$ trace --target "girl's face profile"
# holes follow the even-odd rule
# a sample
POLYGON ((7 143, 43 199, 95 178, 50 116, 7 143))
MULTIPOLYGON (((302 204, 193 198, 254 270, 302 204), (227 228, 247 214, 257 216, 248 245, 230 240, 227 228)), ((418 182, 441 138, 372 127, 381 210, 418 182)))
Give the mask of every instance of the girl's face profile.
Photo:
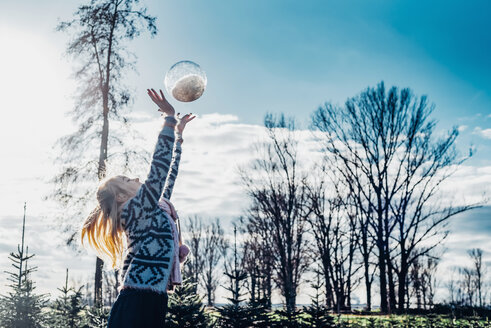
POLYGON ((118 176, 119 182, 122 189, 127 191, 130 195, 134 196, 135 195, 142 184, 139 180, 139 178, 134 178, 132 179, 128 177, 124 176, 118 176))

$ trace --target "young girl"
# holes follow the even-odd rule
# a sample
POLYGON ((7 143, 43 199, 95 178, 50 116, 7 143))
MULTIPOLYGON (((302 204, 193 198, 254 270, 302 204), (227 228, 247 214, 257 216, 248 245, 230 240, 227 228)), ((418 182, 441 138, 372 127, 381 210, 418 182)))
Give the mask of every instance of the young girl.
POLYGON ((167 308, 167 290, 180 283, 179 262, 183 261, 190 250, 180 246, 176 225, 177 213, 169 201, 177 173, 181 151, 182 135, 185 125, 196 117, 188 114, 178 121, 174 118, 175 110, 166 100, 162 91, 158 94, 154 89, 147 90, 150 97, 159 107, 159 111, 165 113, 165 122, 158 138, 147 180, 142 184, 138 178, 133 179, 123 176, 112 177, 100 185, 97 192, 98 207, 84 222, 81 238, 83 243, 84 235, 99 254, 111 257, 113 268, 119 265, 124 256, 124 263, 121 271, 122 281, 121 291, 111 310, 107 327, 164 327, 167 308))

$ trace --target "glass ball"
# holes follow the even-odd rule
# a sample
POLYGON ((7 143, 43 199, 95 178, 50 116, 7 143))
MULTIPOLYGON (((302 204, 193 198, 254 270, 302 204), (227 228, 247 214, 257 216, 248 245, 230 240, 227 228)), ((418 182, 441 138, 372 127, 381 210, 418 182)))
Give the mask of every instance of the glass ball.
POLYGON ((207 78, 205 73, 198 64, 188 60, 178 62, 172 66, 166 74, 164 82, 167 92, 173 96, 177 100, 183 102, 191 102, 201 97, 206 87, 207 82, 207 78))

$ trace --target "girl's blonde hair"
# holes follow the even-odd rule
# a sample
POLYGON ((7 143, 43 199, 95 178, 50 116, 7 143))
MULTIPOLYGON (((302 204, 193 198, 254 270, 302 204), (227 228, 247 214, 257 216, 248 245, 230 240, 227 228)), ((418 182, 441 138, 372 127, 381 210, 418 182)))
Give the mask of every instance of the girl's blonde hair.
POLYGON ((116 196, 119 193, 129 194, 124 189, 118 176, 109 179, 101 183, 97 191, 97 199, 99 204, 84 221, 81 232, 81 242, 84 247, 84 236, 86 235, 89 243, 95 250, 102 259, 109 259, 112 263, 112 268, 121 268, 124 252, 126 248, 126 238, 122 224, 120 214, 118 211, 118 204, 116 196))

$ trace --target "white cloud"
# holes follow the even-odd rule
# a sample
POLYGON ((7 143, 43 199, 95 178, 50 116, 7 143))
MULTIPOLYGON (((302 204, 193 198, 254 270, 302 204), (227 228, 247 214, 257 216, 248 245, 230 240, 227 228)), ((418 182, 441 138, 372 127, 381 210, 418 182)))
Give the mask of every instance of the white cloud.
POLYGON ((491 139, 491 128, 485 129, 479 128, 481 127, 476 127, 473 132, 475 134, 479 135, 484 138, 487 139, 491 139))
POLYGON ((467 125, 461 125, 458 127, 458 131, 461 132, 465 131, 468 127, 467 125))

